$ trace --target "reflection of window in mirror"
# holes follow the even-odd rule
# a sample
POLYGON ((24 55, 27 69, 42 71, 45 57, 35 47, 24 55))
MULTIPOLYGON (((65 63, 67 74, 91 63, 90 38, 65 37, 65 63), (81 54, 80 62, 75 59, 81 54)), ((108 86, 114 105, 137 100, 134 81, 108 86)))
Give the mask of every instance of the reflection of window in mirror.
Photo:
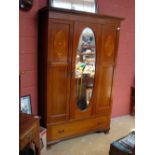
POLYGON ((75 10, 84 11, 86 12, 97 13, 97 0, 49 0, 49 5, 53 7, 60 8, 70 9, 75 10))

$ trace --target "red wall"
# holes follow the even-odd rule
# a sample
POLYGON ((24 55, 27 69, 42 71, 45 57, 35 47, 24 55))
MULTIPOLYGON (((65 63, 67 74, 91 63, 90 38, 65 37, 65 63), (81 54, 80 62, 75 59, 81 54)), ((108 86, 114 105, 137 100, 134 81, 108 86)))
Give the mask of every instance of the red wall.
POLYGON ((38 40, 37 32, 38 34, 37 25, 38 21, 37 16, 38 9, 47 4, 45 0, 34 0, 33 3, 34 3, 32 8, 30 11, 26 12, 20 11, 19 14, 19 56, 20 60, 19 65, 20 72, 24 72, 25 73, 21 74, 21 85, 20 83, 21 88, 20 90, 21 96, 27 95, 30 94, 31 96, 32 110, 33 114, 37 114, 38 111, 37 106, 37 38, 38 40))
MULTIPOLYGON (((118 54, 117 65, 115 73, 114 85, 113 98, 113 105, 112 116, 115 117, 120 115, 129 114, 130 96, 130 88, 133 83, 134 75, 134 9, 134 0, 98 0, 99 4, 99 14, 106 14, 116 16, 125 17, 125 20, 122 22, 121 29, 119 47, 118 54)), ((37 115, 37 37, 37 13, 38 9, 46 5, 46 0, 34 0, 34 4, 32 9, 27 12, 20 11, 20 15, 19 26, 20 30, 19 32, 20 36, 19 37, 20 45, 19 49, 20 59, 20 71, 25 71, 21 76, 21 95, 23 96, 29 94, 31 95, 32 109, 33 113, 37 115)))

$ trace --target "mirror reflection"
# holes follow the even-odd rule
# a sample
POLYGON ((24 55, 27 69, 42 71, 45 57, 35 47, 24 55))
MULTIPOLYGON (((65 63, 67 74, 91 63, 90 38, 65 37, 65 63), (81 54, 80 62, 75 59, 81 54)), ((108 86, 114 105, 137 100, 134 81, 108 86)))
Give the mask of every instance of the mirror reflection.
POLYGON ((95 41, 95 37, 93 31, 88 27, 82 31, 79 41, 78 48, 77 48, 75 72, 76 91, 77 102, 77 106, 82 110, 86 109, 89 105, 92 97, 93 92, 94 80, 95 70, 96 52, 95 41))

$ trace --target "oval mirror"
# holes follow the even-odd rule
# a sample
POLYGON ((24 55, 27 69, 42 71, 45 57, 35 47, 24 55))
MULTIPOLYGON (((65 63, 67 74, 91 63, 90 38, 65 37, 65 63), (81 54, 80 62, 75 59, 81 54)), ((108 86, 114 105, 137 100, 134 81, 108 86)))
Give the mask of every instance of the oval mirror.
POLYGON ((95 38, 94 33, 91 28, 87 27, 82 31, 82 32, 80 36, 78 45, 77 50, 76 56, 75 71, 75 78, 76 92, 77 106, 78 106, 80 110, 85 110, 89 105, 90 104, 93 92, 94 82, 95 71, 96 53, 95 38))

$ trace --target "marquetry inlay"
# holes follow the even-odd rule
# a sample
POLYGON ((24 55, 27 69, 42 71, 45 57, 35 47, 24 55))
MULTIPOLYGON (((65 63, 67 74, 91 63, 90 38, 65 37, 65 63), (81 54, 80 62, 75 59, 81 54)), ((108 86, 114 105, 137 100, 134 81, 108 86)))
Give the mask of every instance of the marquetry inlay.
POLYGON ((54 43, 54 50, 56 51, 57 57, 61 57, 64 53, 64 50, 65 52, 67 47, 66 44, 67 46, 65 33, 64 31, 59 31, 55 34, 54 43))
POLYGON ((115 43, 114 39, 116 38, 112 35, 114 34, 113 33, 109 34, 106 38, 104 48, 106 56, 110 57, 113 53, 114 51, 115 43))

